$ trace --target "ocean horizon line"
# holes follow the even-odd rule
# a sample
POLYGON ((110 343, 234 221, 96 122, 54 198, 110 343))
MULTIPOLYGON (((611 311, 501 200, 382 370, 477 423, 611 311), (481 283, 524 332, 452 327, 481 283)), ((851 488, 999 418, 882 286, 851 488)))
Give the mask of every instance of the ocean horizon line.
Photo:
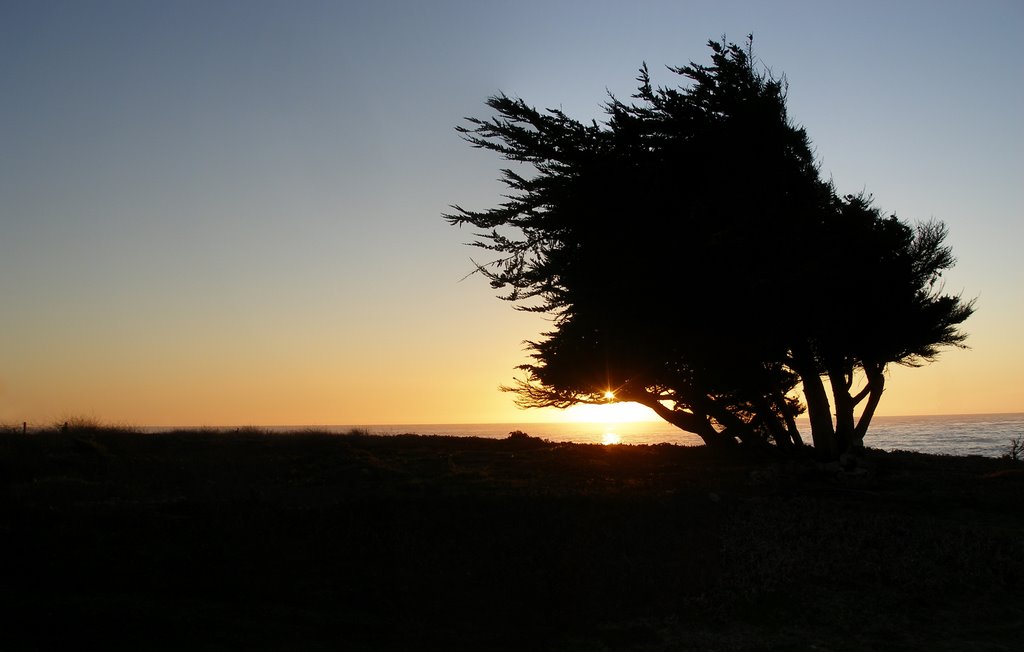
MULTIPOLYGON (((678 428, 661 419, 621 421, 596 419, 591 420, 469 421, 426 421, 370 422, 302 423, 272 423, 238 422, 219 424, 198 423, 188 424, 155 424, 135 425, 130 423, 124 427, 175 429, 211 429, 266 428, 279 429, 288 428, 305 429, 328 428, 404 427, 419 426, 520 426, 527 427, 531 425, 586 425, 649 424, 678 428)), ((975 412, 934 414, 876 415, 871 422, 896 419, 935 419, 940 420, 960 418, 1007 417, 1024 416, 1024 410, 1004 412, 975 412)), ((802 415, 795 418, 799 421, 808 422, 808 416, 802 415)))
MULTIPOLYGON (((646 421, 518 421, 498 422, 298 424, 271 425, 248 423, 225 425, 153 425, 143 426, 122 422, 96 423, 145 435, 175 432, 243 433, 256 432, 281 435, 311 433, 344 435, 352 432, 386 436, 407 434, 427 436, 504 438, 517 431, 555 443, 700 446, 704 443, 699 437, 662 420, 646 421)), ((935 454, 998 457, 1005 455, 1011 443, 1024 438, 1024 412, 995 412, 939 415, 879 415, 873 419, 864 444, 870 448, 885 450, 904 450, 935 454)), ((797 420, 805 441, 809 441, 809 422, 805 416, 797 420)), ((33 425, 24 429, 28 432, 38 432, 56 426, 53 422, 45 426, 33 425)))

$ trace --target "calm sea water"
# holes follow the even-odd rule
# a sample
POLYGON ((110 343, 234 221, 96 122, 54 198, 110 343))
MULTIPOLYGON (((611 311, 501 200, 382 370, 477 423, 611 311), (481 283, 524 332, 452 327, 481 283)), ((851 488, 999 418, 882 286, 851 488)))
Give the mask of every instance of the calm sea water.
MULTIPOLYGON (((999 457, 1008 451, 1010 439, 1024 436, 1024 413, 1000 414, 890 417, 876 417, 873 421, 865 442, 869 447, 887 450, 908 450, 938 454, 999 457)), ((513 431, 519 430, 533 436, 560 442, 640 444, 670 443, 684 445, 700 445, 700 439, 663 422, 633 422, 629 423, 534 423, 355 425, 320 426, 316 429, 334 432, 347 432, 356 428, 374 434, 398 434, 411 433, 427 435, 472 436, 491 438, 503 438, 513 431)), ((279 426, 268 429, 275 431, 297 430, 298 426, 279 426)), ((809 440, 809 428, 805 422, 800 425, 805 439, 809 440)))

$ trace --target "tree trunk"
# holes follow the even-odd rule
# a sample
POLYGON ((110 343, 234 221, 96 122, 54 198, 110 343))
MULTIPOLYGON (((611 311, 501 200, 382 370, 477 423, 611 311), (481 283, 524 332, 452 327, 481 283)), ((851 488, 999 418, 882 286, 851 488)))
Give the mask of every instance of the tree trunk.
POLYGON ((795 419, 794 411, 784 395, 780 392, 776 390, 774 393, 773 398, 783 416, 786 428, 796 448, 802 448, 804 443, 798 429, 795 419))
POLYGON ((855 437, 854 403, 853 398, 850 394, 850 385, 846 374, 842 369, 832 368, 829 372, 829 377, 835 404, 835 432, 836 454, 841 454, 850 448, 855 437))
MULTIPOLYGON (((757 400, 756 405, 760 417, 763 423, 770 433, 778 448, 783 451, 789 451, 794 447, 795 443, 791 436, 791 434, 779 419, 776 410, 773 410, 768 400, 762 397, 757 400)), ((780 409, 784 410, 784 405, 780 409)))
POLYGON ((817 366, 807 351, 794 355, 794 370, 801 376, 811 429, 812 442, 817 456, 823 459, 832 460, 838 457, 835 444, 835 434, 828 395, 821 378, 817 371, 817 366))
POLYGON ((885 382, 884 365, 872 365, 870 370, 866 369, 868 376, 869 395, 854 432, 853 447, 859 449, 864 447, 863 441, 873 416, 883 394, 885 382))
POLYGON ((650 395, 644 394, 630 394, 629 399, 651 408, 658 416, 675 426, 685 431, 698 435, 709 448, 725 448, 735 444, 735 440, 716 431, 709 421, 694 414, 670 409, 650 395))
POLYGON ((720 435, 724 438, 730 440, 738 439, 742 444, 753 447, 765 444, 764 440, 758 437, 751 424, 745 421, 728 410, 720 406, 709 397, 698 402, 694 400, 694 407, 711 417, 716 422, 724 428, 720 435))

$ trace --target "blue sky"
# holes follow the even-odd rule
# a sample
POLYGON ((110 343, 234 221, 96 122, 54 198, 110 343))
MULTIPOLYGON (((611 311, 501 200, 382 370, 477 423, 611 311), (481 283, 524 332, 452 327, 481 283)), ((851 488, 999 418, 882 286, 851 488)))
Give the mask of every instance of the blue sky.
POLYGON ((450 228, 439 217, 452 202, 480 209, 498 201, 500 160, 464 144, 452 129, 464 116, 485 115, 484 99, 500 91, 586 119, 597 118, 608 91, 627 98, 644 60, 662 85, 678 82, 663 66, 707 61, 707 39, 741 40, 752 31, 759 59, 790 82, 790 114, 809 131, 823 168, 842 192, 873 192, 879 205, 909 220, 943 219, 959 261, 945 287, 978 298, 978 313, 967 323, 972 350, 950 352, 929 368, 894 371, 880 412, 887 414, 1024 411, 1022 309, 1024 205, 1019 188, 1024 162, 1024 72, 1017 46, 1024 22, 1021 3, 626 2, 6 2, 0 8, 0 299, 5 309, 0 356, 0 421, 44 422, 77 413, 140 424, 228 424, 476 422, 551 419, 553 414, 519 412, 497 388, 523 359, 520 343, 547 326, 536 316, 516 313, 470 272, 469 233, 450 228))

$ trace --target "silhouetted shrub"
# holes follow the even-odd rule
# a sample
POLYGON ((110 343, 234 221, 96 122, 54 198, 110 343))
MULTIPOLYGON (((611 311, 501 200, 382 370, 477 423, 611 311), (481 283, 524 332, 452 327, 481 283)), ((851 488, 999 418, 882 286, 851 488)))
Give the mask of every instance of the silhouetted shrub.
POLYGON ((1002 458, 1018 464, 1024 457, 1024 436, 1019 436, 1010 440, 1008 447, 1002 457, 1002 458))

